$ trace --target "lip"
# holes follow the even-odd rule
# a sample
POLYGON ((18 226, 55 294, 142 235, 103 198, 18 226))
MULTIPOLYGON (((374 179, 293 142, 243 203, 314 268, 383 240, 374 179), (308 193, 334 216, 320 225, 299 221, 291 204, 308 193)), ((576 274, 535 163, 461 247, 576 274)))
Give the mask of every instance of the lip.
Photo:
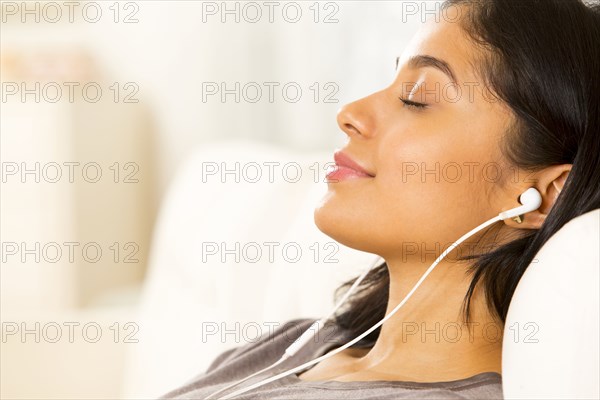
POLYGON ((336 165, 334 170, 333 170, 327 174, 327 181, 334 182, 345 180, 363 178, 373 178, 375 175, 369 172, 347 154, 341 151, 336 151, 334 154, 334 160, 336 165))

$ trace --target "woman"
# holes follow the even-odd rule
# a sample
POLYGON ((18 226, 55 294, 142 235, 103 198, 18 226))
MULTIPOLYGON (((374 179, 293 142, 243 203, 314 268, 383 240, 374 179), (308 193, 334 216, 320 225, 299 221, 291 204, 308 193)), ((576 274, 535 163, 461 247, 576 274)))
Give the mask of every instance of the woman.
MULTIPOLYGON (((540 208, 518 217, 500 221, 466 240, 437 266, 396 316, 355 345, 307 369, 234 397, 241 399, 274 398, 381 398, 502 398, 501 361, 503 323, 517 283, 541 246, 568 221, 600 206, 600 7, 575 0, 447 0, 442 7, 442 18, 432 19, 421 28, 398 61, 396 79, 386 88, 340 109, 338 124, 348 137, 347 146, 335 155, 337 169, 329 174, 328 191, 314 213, 318 229, 345 245, 381 256, 386 261, 371 271, 348 302, 319 335, 292 358, 220 396, 320 356, 362 334, 377 323, 404 298, 436 257, 460 236, 502 211, 518 206, 518 196, 532 186, 543 196, 540 208)), ((207 372, 162 398, 204 398, 276 362, 284 351, 314 320, 301 319, 291 321, 256 342, 226 351, 213 361, 207 372)), ((339 288, 347 289, 354 280, 339 288)))

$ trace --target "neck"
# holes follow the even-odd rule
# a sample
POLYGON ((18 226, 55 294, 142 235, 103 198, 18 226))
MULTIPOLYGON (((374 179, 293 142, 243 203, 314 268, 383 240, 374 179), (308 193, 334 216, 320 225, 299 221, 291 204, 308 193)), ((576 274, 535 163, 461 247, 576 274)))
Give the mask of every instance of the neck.
MULTIPOLYGON (((442 260, 432 271, 403 306, 383 324, 378 340, 369 353, 359 361, 362 368, 389 374, 391 370, 398 380, 406 380, 430 382, 462 379, 484 372, 501 372, 502 324, 494 319, 486 307, 483 294, 479 289, 474 292, 471 302, 471 318, 469 324, 465 324, 460 311, 471 278, 466 274, 468 263, 442 260)), ((390 276, 389 298, 386 316, 400 303, 430 266, 431 261, 386 258, 390 276)))

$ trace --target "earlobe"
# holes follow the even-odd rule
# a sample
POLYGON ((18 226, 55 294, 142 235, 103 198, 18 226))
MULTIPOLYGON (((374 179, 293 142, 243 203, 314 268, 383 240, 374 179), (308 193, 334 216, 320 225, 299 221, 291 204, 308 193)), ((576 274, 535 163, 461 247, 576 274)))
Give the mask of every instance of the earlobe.
POLYGON ((544 222, 547 216, 547 214, 539 212, 540 211, 534 211, 526 216, 524 222, 527 221, 527 226, 523 228, 530 229, 540 229, 544 222))

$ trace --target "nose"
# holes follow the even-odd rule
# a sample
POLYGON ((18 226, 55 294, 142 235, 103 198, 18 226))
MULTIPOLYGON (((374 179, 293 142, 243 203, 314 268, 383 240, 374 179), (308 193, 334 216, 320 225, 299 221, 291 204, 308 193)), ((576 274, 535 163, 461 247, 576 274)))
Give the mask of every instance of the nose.
POLYGON ((373 133, 372 114, 370 114, 366 103, 368 98, 364 98, 345 105, 338 111, 337 118, 337 122, 340 129, 346 133, 350 138, 357 137, 371 137, 373 133))

